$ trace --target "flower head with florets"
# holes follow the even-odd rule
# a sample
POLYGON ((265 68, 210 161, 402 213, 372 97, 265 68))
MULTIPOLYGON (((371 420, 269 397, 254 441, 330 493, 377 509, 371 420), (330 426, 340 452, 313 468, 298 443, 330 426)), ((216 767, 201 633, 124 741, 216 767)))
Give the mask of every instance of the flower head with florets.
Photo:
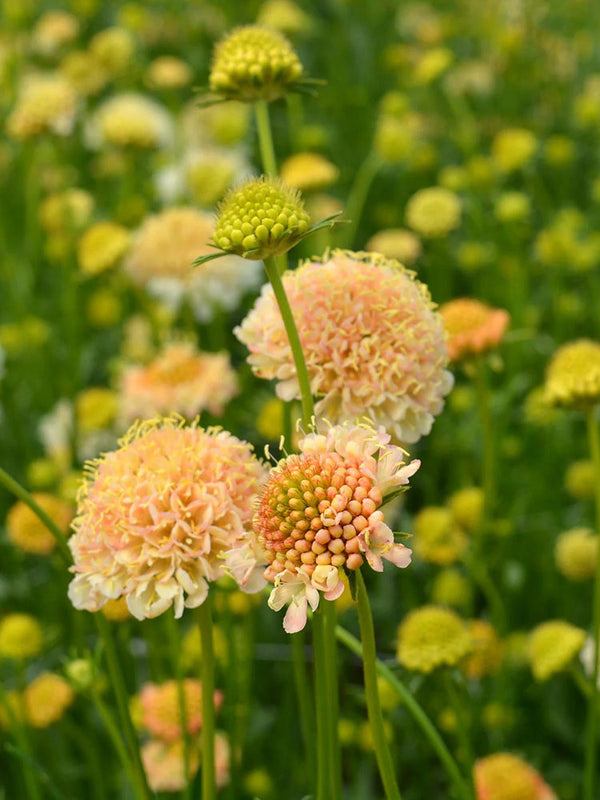
MULTIPOLYGON (((446 370, 448 357, 444 337, 443 321, 432 302, 427 288, 399 263, 376 254, 334 250, 320 261, 303 263, 297 270, 284 272, 282 279, 298 329, 306 361, 312 393, 316 400, 315 414, 335 422, 352 421, 366 413, 376 426, 382 425, 398 442, 412 443, 430 432, 435 417, 443 408, 444 398, 453 385, 452 375, 446 370)), ((249 362, 258 377, 278 381, 277 394, 285 401, 300 398, 300 388, 290 346, 285 334, 283 321, 272 288, 266 284, 254 307, 234 333, 250 350, 249 362)))
MULTIPOLYGON (((312 432, 299 441, 299 453, 287 456, 272 469, 259 501, 254 520, 257 548, 262 550, 267 565, 263 576, 274 585, 269 600, 270 607, 276 611, 288 604, 283 627, 289 634, 302 629, 306 622, 308 604, 315 611, 322 594, 326 600, 334 600, 344 592, 341 569, 357 570, 367 561, 372 569, 381 573, 384 559, 401 568, 410 564, 411 550, 395 540, 381 510, 384 500, 406 488, 410 478, 420 466, 419 460, 405 464, 405 451, 390 444, 390 435, 367 424, 346 424, 331 427, 324 433, 312 432)), ((248 561, 253 567, 258 557, 257 551, 248 561)))
POLYGON ((69 597, 76 608, 97 611, 110 599, 125 596, 129 610, 138 619, 157 616, 173 605, 176 618, 182 615, 184 607, 197 607, 205 600, 210 582, 221 577, 223 559, 228 550, 242 542, 252 520, 252 503, 264 470, 248 445, 225 431, 217 428, 203 429, 195 422, 188 426, 177 415, 161 419, 135 424, 121 441, 119 450, 105 454, 87 466, 87 475, 80 494, 77 515, 73 523, 74 533, 69 542, 73 555, 75 577, 69 586, 69 597))

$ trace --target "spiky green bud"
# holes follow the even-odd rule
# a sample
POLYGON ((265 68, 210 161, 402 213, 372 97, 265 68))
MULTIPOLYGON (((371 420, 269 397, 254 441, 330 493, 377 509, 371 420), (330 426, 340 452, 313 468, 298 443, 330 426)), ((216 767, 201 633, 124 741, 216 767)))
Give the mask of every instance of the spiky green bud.
POLYGON ((279 255, 288 251, 303 238, 310 226, 310 220, 298 191, 286 185, 279 179, 262 177, 247 182, 227 194, 220 206, 213 240, 216 247, 228 253, 234 253, 245 258, 258 260, 279 255))
POLYGON ((302 85, 303 67, 288 40, 280 33, 255 25, 249 25, 235 29, 217 45, 214 53, 209 81, 210 91, 223 99, 250 102, 261 100, 272 101, 282 96, 287 91, 298 91, 302 85))

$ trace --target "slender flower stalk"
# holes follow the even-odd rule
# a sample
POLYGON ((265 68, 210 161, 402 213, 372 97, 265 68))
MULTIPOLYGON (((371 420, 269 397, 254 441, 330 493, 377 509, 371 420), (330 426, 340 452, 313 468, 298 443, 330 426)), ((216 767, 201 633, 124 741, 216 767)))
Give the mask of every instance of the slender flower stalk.
POLYGON ((166 614, 167 634, 169 641, 169 648, 172 655, 172 661, 177 683, 177 697, 181 731, 183 740, 183 746, 185 787, 183 791, 183 800, 191 800, 190 751, 190 739, 186 708, 184 679, 180 655, 181 651, 181 644, 177 622, 173 616, 166 614))
POLYGON ((18 746, 25 759, 22 763, 22 770, 24 782, 26 788, 28 800, 42 800, 42 795, 35 770, 33 770, 28 762, 32 759, 33 755, 26 732, 24 723, 14 711, 3 687, 0 682, 0 703, 5 711, 11 726, 11 730, 18 746))
POLYGON ((316 723, 317 743, 317 775, 316 800, 329 800, 332 786, 332 762, 330 749, 329 728, 329 713, 328 708, 330 701, 327 678, 327 645, 326 638, 327 634, 325 617, 322 608, 314 614, 312 621, 315 679, 316 723))
POLYGON ((271 128, 268 108, 268 104, 264 99, 260 99, 254 104, 257 126, 259 145, 263 167, 265 174, 274 178, 277 174, 277 168, 271 128))
POLYGON ((460 742, 464 763, 468 773, 471 775, 474 761, 473 751, 470 739, 468 723, 466 717, 466 711, 465 704, 458 693, 454 678, 450 670, 444 670, 444 680, 446 692, 456 717, 458 736, 460 742))
MULTIPOLYGON (((584 800, 591 800, 595 797, 597 750, 598 715, 600 708, 598 682, 600 670, 599 660, 600 652, 600 549, 599 547, 596 568, 592 612, 593 662, 593 669, 586 730, 585 747, 584 800)), ((587 433, 590 451, 594 467, 595 481, 595 491, 596 523, 598 534, 600 534, 600 439, 594 405, 586 410, 587 433)))
POLYGON ((343 235, 346 247, 352 247, 371 185, 382 163, 381 158, 372 150, 362 163, 358 170, 348 198, 346 215, 349 221, 343 235))
POLYGON ((148 786, 145 772, 141 759, 137 737, 130 713, 128 695, 111 630, 108 622, 102 613, 94 613, 94 619, 103 643, 110 681, 115 696, 120 725, 123 731, 133 768, 137 778, 136 782, 141 800, 148 800, 151 796, 148 786))
POLYGON ((309 774, 314 774, 315 755, 314 738, 315 723, 313 698, 307 673, 305 647, 305 636, 303 630, 291 635, 292 657, 294 680, 300 718, 300 725, 304 749, 305 770, 309 774))
POLYGON ((213 800, 216 796, 215 747, 214 662, 212 612, 212 600, 210 592, 205 600, 198 610, 198 616, 201 640, 201 650, 202 654, 201 665, 202 699, 202 731, 201 735, 202 749, 202 800, 213 800))
POLYGON ((377 685, 376 651, 373 621, 366 587, 360 570, 356 570, 356 581, 358 612, 363 651, 362 655, 368 716, 374 743, 375 754, 382 782, 387 800, 402 800, 395 774, 394 765, 386 737, 377 685))
MULTIPOLYGON (((463 800, 473 800, 473 794, 462 774, 460 769, 435 727, 421 706, 406 687, 380 659, 376 659, 376 669, 379 675, 385 679, 390 688, 394 691, 423 733, 440 760, 458 796, 463 800)), ((335 630, 336 638, 348 649, 360 658, 363 659, 363 648, 359 640, 342 627, 338 625, 335 630)))
POLYGON ((266 257, 264 261, 267 276, 272 286, 288 337, 298 377, 301 394, 303 424, 306 430, 310 429, 312 419, 314 415, 314 406, 306 364, 298 332, 290 305, 277 267, 272 257, 266 257))
POLYGON ((342 793, 341 752, 338 731, 339 703, 339 687, 337 649, 335 634, 335 630, 337 622, 337 611, 334 601, 324 601, 322 610, 325 620, 325 644, 328 649, 325 660, 327 669, 327 680, 329 699, 327 706, 328 714, 328 734, 330 750, 331 768, 331 800, 342 800, 342 793))

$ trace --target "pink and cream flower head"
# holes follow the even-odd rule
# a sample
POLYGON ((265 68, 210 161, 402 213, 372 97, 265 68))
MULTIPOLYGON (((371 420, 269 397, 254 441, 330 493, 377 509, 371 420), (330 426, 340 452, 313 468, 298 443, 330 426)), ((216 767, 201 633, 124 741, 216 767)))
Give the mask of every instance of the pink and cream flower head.
MULTIPOLYGON (((267 564, 263 577, 274 585, 268 604, 275 611, 288 604, 283 627, 289 634, 301 630, 306 622, 308 605, 314 612, 322 595, 327 601, 336 599, 344 592, 341 569, 356 570, 366 561, 374 571, 383 571, 383 558, 401 568, 410 564, 411 550, 394 540, 394 535, 385 522, 381 508, 385 498, 404 489, 420 465, 420 461, 404 462, 405 452, 399 447, 390 444, 390 435, 367 424, 345 424, 331 427, 324 433, 310 433, 299 441, 299 453, 285 457, 272 469, 254 516, 254 531, 267 564)), ((247 545, 244 551, 248 557, 248 578, 254 580, 257 554, 252 558, 247 545)))
MULTIPOLYGON (((435 416, 442 411, 445 396, 453 385, 452 375, 446 369, 448 358, 444 337, 444 323, 432 302, 427 288, 399 263, 376 254, 335 251, 321 262, 307 262, 294 271, 287 271, 282 278, 300 335, 313 394, 316 399, 315 414, 336 423, 353 420, 367 414, 375 424, 384 426, 397 442, 412 443, 429 433, 435 416)), ((267 284, 252 310, 234 333, 250 350, 249 362, 258 377, 278 380, 277 393, 284 401, 300 397, 299 385, 290 347, 272 288, 267 284)))
POLYGON ((184 607, 197 607, 205 600, 210 582, 221 577, 224 556, 231 548, 240 546, 251 524, 254 499, 264 470, 247 444, 219 428, 203 429, 194 422, 188 426, 179 416, 134 424, 119 444, 120 448, 87 465, 87 473, 78 501, 78 512, 73 524, 74 533, 69 542, 74 560, 74 578, 69 587, 69 596, 75 608, 97 611, 109 600, 125 596, 129 610, 138 619, 156 617, 173 605, 176 618, 182 615, 184 607))

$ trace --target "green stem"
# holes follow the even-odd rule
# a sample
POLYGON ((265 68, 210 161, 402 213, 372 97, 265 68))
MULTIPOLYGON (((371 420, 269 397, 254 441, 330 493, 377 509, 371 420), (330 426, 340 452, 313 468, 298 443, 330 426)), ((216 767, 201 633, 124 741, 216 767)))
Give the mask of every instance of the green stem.
POLYGON ((347 247, 351 248, 353 245, 369 190, 374 178, 378 171, 382 162, 375 152, 371 151, 367 156, 359 168, 349 194, 346 206, 346 211, 349 222, 345 229, 344 242, 347 247))
POLYGON ((482 430, 483 452, 482 487, 484 495, 484 517, 486 521, 490 519, 493 510, 495 487, 495 456, 494 423, 491 410, 491 395, 487 377, 486 363, 482 357, 475 362, 475 380, 477 399, 482 430))
POLYGON ((465 718, 465 703, 461 701, 452 675, 450 671, 446 670, 444 676, 445 686, 451 705, 456 717, 458 736, 463 752, 463 760, 469 774, 472 772, 473 756, 468 724, 465 718))
POLYGON ((314 774, 315 753, 313 733, 315 729, 315 724, 312 711, 313 707, 309 682, 306 665, 305 648, 305 633, 301 631, 291 635, 293 670, 294 680, 300 718, 300 725, 304 747, 304 765, 308 774, 314 774))
POLYGON ((38 517, 56 539, 60 552, 64 559, 68 564, 72 563, 72 557, 65 535, 51 518, 38 504, 30 493, 0 467, 0 482, 5 488, 28 506, 38 517))
MULTIPOLYGON (((585 800, 592 800, 595 796, 597 749, 597 736, 599 705, 599 697, 598 680, 599 676, 600 634, 600 548, 598 548, 592 610, 593 666, 591 688, 586 729, 585 750, 584 795, 585 800)), ((598 536, 600 536, 600 439, 595 414, 595 408, 591 407, 586 413, 587 430, 589 447, 594 467, 595 485, 596 528, 598 536)))
POLYGON ((333 601, 321 600, 322 610, 325 622, 325 643, 327 650, 326 664, 327 670, 327 682, 329 701, 327 706, 328 712, 328 734, 331 763, 331 792, 330 796, 331 800, 341 800, 342 796, 341 755, 338 730, 339 704, 339 694, 337 656, 337 648, 335 634, 337 619, 336 605, 333 601))
POLYGON ((129 709, 128 695, 123 673, 118 657, 109 623, 101 612, 94 613, 94 619, 103 643, 110 681, 115 696, 120 723, 129 752, 129 756, 133 764, 133 768, 137 776, 137 783, 139 790, 139 795, 142 800, 147 800, 151 797, 140 755, 137 736, 134 728, 129 709))
POLYGON ((214 800, 216 793, 215 760, 215 737, 214 676, 213 628, 212 619, 212 599, 210 591, 205 601, 198 609, 198 614, 201 642, 202 720, 202 729, 201 733, 202 743, 202 800, 214 800))
POLYGON ((267 102, 264 100, 259 100, 254 104, 256 119, 259 145, 263 167, 265 174, 274 177, 277 175, 277 168, 267 102))
POLYGON ((191 796, 190 763, 190 739, 186 709, 184 677, 181 662, 181 645, 178 626, 174 616, 166 613, 167 633, 172 660, 173 669, 176 677, 178 706, 184 749, 184 768, 185 786, 183 792, 183 800, 190 800, 191 796))
POLYGON ((330 755, 330 742, 328 734, 330 721, 328 708, 331 700, 328 690, 327 667, 327 655, 328 651, 326 639, 327 634, 326 623, 322 608, 320 608, 313 614, 312 621, 314 661, 314 675, 316 710, 317 751, 317 781, 316 800, 330 800, 331 775, 333 766, 330 755))
POLYGON ((27 794, 27 800, 42 800, 42 795, 40 787, 38 784, 36 773, 30 767, 29 762, 33 760, 33 754, 29 742, 25 727, 25 722, 19 718, 18 714, 15 714, 2 684, 0 682, 0 702, 4 708, 10 722, 12 732, 19 748, 26 757, 26 761, 22 761, 22 772, 27 794))
POLYGON ((307 368, 299 336, 290 305, 277 267, 273 257, 263 259, 267 276, 272 286, 290 344, 298 378, 301 395, 303 422, 306 432, 310 429, 314 415, 314 407, 307 368))
POLYGON ((130 782, 140 797, 144 797, 139 785, 139 778, 135 768, 132 763, 118 728, 109 710, 102 700, 99 692, 95 691, 92 694, 93 701, 101 718, 105 728, 118 756, 122 766, 130 782))
MULTIPOLYGON (((377 659, 376 664, 377 671, 386 681, 396 694, 428 740, 432 748, 439 758, 445 770, 459 797, 465 800, 472 800, 472 793, 464 779, 458 766, 435 727, 423 709, 404 685, 384 663, 377 659)), ((363 648, 359 640, 343 628, 338 625, 335 632, 338 640, 359 658, 363 659, 363 648)))
POLYGON ((362 656, 368 716, 374 743, 375 755, 387 800, 401 800, 400 792, 397 784, 392 756, 386 738, 377 685, 376 650, 373 621, 367 591, 361 571, 356 570, 356 580, 357 600, 359 621, 363 650, 362 656))

